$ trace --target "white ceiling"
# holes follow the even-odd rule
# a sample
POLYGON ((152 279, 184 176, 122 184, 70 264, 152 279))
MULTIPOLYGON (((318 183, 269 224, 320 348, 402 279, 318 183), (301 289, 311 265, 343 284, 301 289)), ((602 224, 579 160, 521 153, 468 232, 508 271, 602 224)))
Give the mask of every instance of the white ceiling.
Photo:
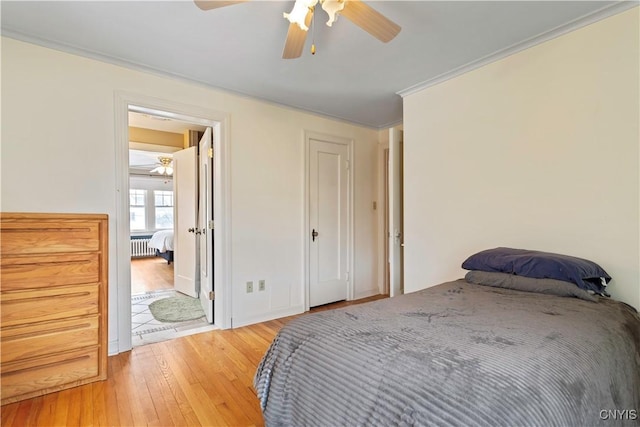
MULTIPOLYGON (((160 145, 130 142, 130 147, 137 147, 129 149, 129 167, 132 172, 147 172, 160 165, 159 157, 164 157, 173 158, 173 152, 180 150, 175 147, 164 147, 160 145)), ((160 131, 182 134, 187 130, 196 130, 202 132, 207 128, 200 125, 154 115, 134 112, 130 111, 128 114, 128 122, 129 126, 160 131)))
POLYGON ((187 130, 196 130, 201 132, 205 131, 206 127, 197 124, 179 121, 174 119, 166 118, 155 115, 139 113, 130 111, 128 115, 128 126, 142 128, 174 133, 182 134, 187 130))
POLYGON ((383 44, 344 18, 340 19, 331 28, 324 26, 324 12, 316 13, 315 42, 318 51, 313 57, 309 52, 310 34, 302 57, 294 60, 282 60, 281 55, 288 25, 281 13, 291 11, 292 1, 253 1, 203 12, 191 1, 10 1, 2 0, 2 35, 130 67, 173 76, 230 91, 379 129, 402 121, 402 100, 398 94, 445 78, 574 28, 634 6, 637 2, 565 1, 368 1, 369 5, 403 27, 401 33, 389 44, 383 44))
POLYGON ((129 164, 130 168, 137 169, 145 169, 150 170, 160 165, 159 157, 166 157, 171 158, 173 157, 172 153, 158 152, 139 150, 129 149, 129 164))

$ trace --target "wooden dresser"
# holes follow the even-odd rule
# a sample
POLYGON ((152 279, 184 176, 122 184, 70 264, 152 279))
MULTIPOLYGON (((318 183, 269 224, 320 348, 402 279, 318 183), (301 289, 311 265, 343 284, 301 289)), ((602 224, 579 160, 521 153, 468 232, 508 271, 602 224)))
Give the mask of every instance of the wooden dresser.
POLYGON ((56 214, 0 213, 0 369, 1 403, 5 404, 96 381, 106 379, 107 361, 108 216, 96 214, 56 214))

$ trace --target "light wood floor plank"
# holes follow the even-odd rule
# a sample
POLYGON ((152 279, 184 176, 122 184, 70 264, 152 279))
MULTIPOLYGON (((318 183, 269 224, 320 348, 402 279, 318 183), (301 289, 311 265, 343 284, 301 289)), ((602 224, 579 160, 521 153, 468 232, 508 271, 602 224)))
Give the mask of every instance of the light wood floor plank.
POLYGON ((184 394, 181 390, 171 370, 171 366, 164 356, 164 347, 160 344, 152 347, 156 360, 159 373, 162 375, 163 383, 166 387, 163 391, 163 395, 169 400, 171 395, 175 401, 175 403, 179 409, 182 416, 188 426, 195 426, 199 424, 197 417, 184 394))
POLYGON ((53 394, 57 397, 56 402, 56 406, 52 420, 51 425, 64 427, 68 424, 67 420, 68 416, 67 409, 69 405, 70 396, 72 395, 73 391, 71 390, 66 390, 53 394))
POLYGON ((174 288, 174 275, 173 264, 167 264, 167 261, 159 257, 153 257, 149 258, 131 259, 131 293, 134 295, 154 291, 165 290, 174 288))
POLYGON ((235 420, 242 425, 248 425, 256 421, 261 422, 261 416, 255 417, 252 421, 249 415, 257 409, 257 405, 253 406, 248 402, 256 403, 255 393, 251 390, 246 388, 246 394, 240 394, 234 386, 233 382, 239 382, 238 378, 229 379, 224 373, 218 370, 204 368, 207 373, 200 382, 205 390, 211 395, 218 395, 222 402, 217 405, 223 415, 230 422, 234 422, 232 414, 243 414, 242 419, 235 420), (221 409, 230 410, 230 415, 221 409))
POLYGON ((37 417, 37 423, 41 425, 48 420, 53 419, 55 412, 57 396, 51 394, 42 396, 42 400, 41 407, 38 412, 37 417))
POLYGON ((78 426, 82 425, 80 422, 81 414, 82 392, 82 386, 80 387, 76 387, 73 391, 69 393, 70 398, 68 399, 67 412, 67 422, 66 420, 68 426, 78 426))
POLYGON ((10 404, 3 406, 3 408, 0 419, 0 426, 4 427, 8 427, 13 425, 17 410, 19 404, 15 403, 14 404, 10 404))
POLYGON ((94 408, 94 417, 93 422, 94 426, 108 426, 109 422, 107 414, 107 408, 111 408, 115 402, 111 403, 107 402, 109 398, 116 400, 114 395, 109 396, 105 390, 108 383, 106 380, 101 382, 96 382, 91 384, 92 394, 92 404, 94 408))
MULTIPOLYGON (((253 387, 253 379, 257 366, 273 338, 283 325, 297 316, 284 318, 226 331, 213 331, 134 348, 131 352, 122 353, 109 358, 107 380, 0 407, 1 427, 56 426, 190 426, 263 426, 263 419, 253 387)), ((320 307, 317 311, 345 306, 353 304, 343 302, 327 307, 320 307)), ((385 297, 379 296, 357 301, 364 302, 385 297)))
POLYGON ((91 384, 88 384, 81 387, 81 397, 80 420, 80 426, 94 426, 94 410, 92 388, 91 384))
POLYGON ((162 406, 154 404, 154 400, 146 380, 145 373, 149 367, 154 363, 153 356, 148 348, 143 348, 141 352, 136 352, 133 356, 132 361, 136 366, 144 366, 146 369, 130 369, 130 377, 132 386, 135 386, 137 394, 137 403, 140 407, 142 413, 146 424, 153 423, 159 419, 160 415, 156 409, 162 406))
POLYGON ((144 369, 144 375, 152 397, 154 406, 158 415, 158 422, 165 420, 171 420, 172 425, 186 426, 187 422, 174 395, 172 394, 170 389, 159 366, 155 353, 150 353, 154 361, 150 361, 148 369, 144 369))
POLYGON ((18 406, 15 417, 15 425, 26 425, 29 423, 30 419, 34 414, 33 412, 38 411, 37 407, 39 403, 36 397, 30 402, 26 402, 28 401, 17 403, 18 406))
POLYGON ((118 407, 117 396, 115 386, 115 382, 110 378, 104 382, 105 386, 104 391, 104 401, 96 400, 96 405, 103 405, 103 410, 107 420, 103 423, 100 417, 100 426, 116 426, 125 425, 120 420, 120 412, 118 407))
POLYGON ((118 411, 118 415, 121 425, 134 426, 134 420, 132 410, 132 405, 135 406, 135 403, 130 396, 124 376, 123 364, 128 363, 128 361, 132 352, 126 352, 109 358, 109 363, 113 368, 114 387, 115 387, 118 411))
MULTIPOLYGON (((220 396, 207 396, 202 387, 193 374, 190 367, 194 360, 192 359, 180 357, 178 352, 174 349, 167 351, 165 347, 164 355, 170 367, 172 375, 175 379, 178 389, 183 393, 196 416, 198 420, 198 425, 223 425, 223 419, 216 407, 216 402, 220 396)), ((183 345, 178 345, 177 350, 181 349, 183 345)))

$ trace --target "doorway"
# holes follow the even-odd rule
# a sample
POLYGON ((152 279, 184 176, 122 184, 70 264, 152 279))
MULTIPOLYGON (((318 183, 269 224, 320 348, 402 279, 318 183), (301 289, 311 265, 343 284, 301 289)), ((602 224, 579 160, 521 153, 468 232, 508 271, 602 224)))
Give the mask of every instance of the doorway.
POLYGON ((211 128, 196 124, 156 115, 141 113, 131 110, 128 115, 129 123, 129 202, 130 218, 132 347, 171 339, 204 330, 210 323, 196 300, 198 296, 196 291, 195 274, 197 270, 196 246, 194 240, 191 249, 187 242, 180 242, 178 230, 194 227, 196 218, 195 212, 198 206, 195 156, 200 137, 211 128), (180 282, 186 278, 175 266, 190 272, 187 283, 180 282), (182 160, 184 155, 194 157, 191 162, 182 160), (178 173, 178 162, 180 166, 180 179, 174 179, 178 173), (183 247, 179 250, 175 249, 180 243, 183 247))
MULTIPOLYGON (((211 129, 213 148, 218 154, 213 161, 217 167, 210 169, 216 173, 211 179, 212 203, 217 229, 208 231, 214 248, 210 253, 213 274, 210 278, 211 288, 215 287, 216 300, 208 301, 212 308, 216 306, 215 317, 210 320, 217 328, 228 328, 230 324, 230 291, 228 283, 230 257, 228 248, 230 240, 230 234, 228 226, 229 193, 228 188, 229 177, 227 128, 228 122, 228 115, 191 106, 128 93, 116 93, 116 132, 118 192, 119 196, 117 202, 115 260, 117 267, 117 338, 110 340, 110 354, 131 350, 132 344, 132 271, 131 260, 129 256, 131 235, 130 225, 129 172, 129 112, 133 112, 157 117, 165 121, 185 122, 211 129)), ((173 267, 173 263, 162 264, 173 267)), ((209 223, 213 228, 213 219, 209 223)), ((210 292, 211 298, 215 294, 210 292)), ((196 221, 193 228, 197 227, 196 221)))

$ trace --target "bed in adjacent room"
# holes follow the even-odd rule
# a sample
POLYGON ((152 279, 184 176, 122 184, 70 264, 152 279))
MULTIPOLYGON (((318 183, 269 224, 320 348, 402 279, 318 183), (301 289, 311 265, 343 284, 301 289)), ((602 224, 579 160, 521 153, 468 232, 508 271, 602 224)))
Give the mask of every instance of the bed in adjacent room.
POLYGON ((156 256, 166 259, 169 264, 173 261, 174 255, 174 230, 162 230, 154 233, 151 238, 147 246, 156 250, 156 256))
POLYGON ((533 425, 537 426, 604 425, 638 425, 640 417, 640 316, 632 307, 603 296, 610 277, 603 271, 587 278, 578 267, 578 273, 562 264, 571 257, 561 256, 551 263, 536 263, 516 252, 516 260, 497 257, 508 266, 495 268, 492 264, 498 252, 492 252, 478 265, 466 264, 470 271, 465 278, 393 298, 306 315, 294 319, 278 333, 258 368, 254 383, 260 402, 266 425, 310 426, 315 425, 457 425, 462 426, 533 425), (548 277, 548 268, 557 272, 556 277, 548 277))

